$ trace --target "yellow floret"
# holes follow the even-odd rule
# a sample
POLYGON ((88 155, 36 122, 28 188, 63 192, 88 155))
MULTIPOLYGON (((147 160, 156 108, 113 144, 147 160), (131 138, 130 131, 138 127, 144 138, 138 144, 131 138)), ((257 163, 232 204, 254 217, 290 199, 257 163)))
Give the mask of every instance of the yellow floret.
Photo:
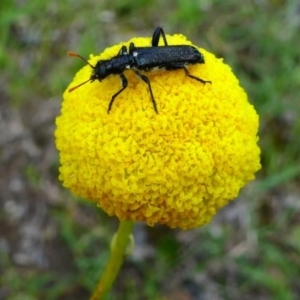
MULTIPOLYGON (((56 145, 60 153, 60 179, 65 187, 71 190, 74 194, 95 202, 111 216, 115 215, 121 220, 145 221, 150 225, 157 223, 166 224, 173 228, 189 229, 209 222, 219 209, 237 196, 240 189, 248 182, 254 179, 254 174, 260 167, 259 156, 260 150, 257 144, 258 116, 229 66, 202 48, 198 49, 204 56, 205 64, 188 65, 189 73, 204 80, 208 80, 213 83, 203 84, 186 76, 183 70, 170 71, 156 70, 145 73, 150 80, 159 115, 154 112, 147 84, 138 78, 131 69, 124 72, 129 86, 117 97, 109 115, 107 109, 111 98, 121 87, 119 76, 111 76, 100 82, 88 83, 70 93, 65 90, 61 113, 56 120, 57 129, 55 133, 56 145)), ((132 42, 138 47, 151 45, 151 38, 134 38, 127 42, 108 48, 102 54, 95 56, 91 55, 89 61, 93 66, 101 59, 109 59, 117 55, 122 45, 128 46, 132 42)), ((78 72, 69 88, 73 87, 88 79, 91 75, 92 69, 87 65, 78 72)), ((170 45, 192 45, 183 35, 166 36, 170 45)))

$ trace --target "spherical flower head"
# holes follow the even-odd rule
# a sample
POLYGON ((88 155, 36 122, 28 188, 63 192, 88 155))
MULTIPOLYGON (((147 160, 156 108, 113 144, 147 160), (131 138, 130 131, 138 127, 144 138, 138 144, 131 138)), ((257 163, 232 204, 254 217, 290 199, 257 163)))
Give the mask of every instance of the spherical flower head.
MULTIPOLYGON (((159 114, 154 110, 147 84, 136 75, 133 70, 127 70, 123 73, 128 80, 128 87, 116 97, 109 115, 107 109, 112 96, 121 89, 120 79, 118 75, 110 76, 101 81, 87 83, 71 92, 67 90, 89 79, 93 70, 89 65, 84 66, 77 74, 64 94, 61 115, 57 117, 55 137, 61 165, 59 178, 65 187, 69 189, 76 195, 95 202, 111 216, 116 216, 121 220, 144 221, 151 226, 157 223, 165 224, 173 228, 189 229, 208 223, 219 209, 237 196, 241 188, 248 182, 254 179, 254 174, 260 167, 259 156, 261 151, 257 145, 258 116, 253 106, 249 103, 245 92, 229 66, 202 48, 198 48, 204 57, 205 64, 187 65, 189 74, 212 82, 204 84, 187 76, 183 69, 170 71, 159 69, 142 73, 149 78, 159 114)), ((123 45, 128 47, 131 42, 137 47, 151 47, 151 38, 134 38, 129 41, 109 48, 99 55, 91 55, 89 61, 94 67, 99 60, 107 60, 117 55, 123 45)), ((193 45, 183 35, 166 35, 169 45, 193 45)))

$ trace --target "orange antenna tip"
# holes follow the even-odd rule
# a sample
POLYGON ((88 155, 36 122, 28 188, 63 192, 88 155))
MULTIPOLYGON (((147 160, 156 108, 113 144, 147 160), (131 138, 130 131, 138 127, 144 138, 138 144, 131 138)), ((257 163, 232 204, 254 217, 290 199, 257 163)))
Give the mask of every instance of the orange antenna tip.
POLYGON ((68 55, 74 57, 78 57, 78 54, 74 52, 70 51, 68 51, 68 55))
POLYGON ((95 67, 90 64, 85 58, 78 54, 74 52, 70 51, 68 51, 68 55, 72 57, 77 57, 81 59, 89 65, 94 69, 95 67))

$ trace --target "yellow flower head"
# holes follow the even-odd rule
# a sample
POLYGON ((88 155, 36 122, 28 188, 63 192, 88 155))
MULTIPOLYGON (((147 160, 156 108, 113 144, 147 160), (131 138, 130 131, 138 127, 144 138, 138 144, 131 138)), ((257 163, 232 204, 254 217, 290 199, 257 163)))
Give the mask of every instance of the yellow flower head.
MULTIPOLYGON (((96 81, 86 84, 72 92, 67 91, 90 78, 93 69, 87 64, 78 73, 64 94, 61 113, 56 120, 56 145, 60 153, 60 179, 65 187, 77 195, 95 202, 111 216, 115 215, 121 220, 145 221, 150 225, 157 223, 166 224, 173 228, 189 229, 209 222, 219 209, 237 196, 240 189, 249 181, 254 179, 254 174, 260 167, 259 156, 260 150, 257 144, 258 116, 228 65, 203 49, 198 49, 204 56, 205 64, 188 65, 188 71, 192 75, 212 82, 204 84, 188 77, 183 70, 170 71, 162 70, 154 70, 144 73, 149 78, 159 114, 154 111, 147 84, 143 81, 131 70, 126 70, 124 74, 128 80, 128 87, 116 98, 109 115, 107 109, 112 96, 121 88, 119 76, 110 76, 101 81, 96 81)), ((151 38, 134 38, 127 42, 108 48, 101 55, 91 56, 89 61, 93 66, 101 59, 109 59, 116 56, 123 44, 128 47, 131 42, 140 47, 151 46, 151 38)), ((183 35, 167 36, 168 45, 192 45, 183 35)))

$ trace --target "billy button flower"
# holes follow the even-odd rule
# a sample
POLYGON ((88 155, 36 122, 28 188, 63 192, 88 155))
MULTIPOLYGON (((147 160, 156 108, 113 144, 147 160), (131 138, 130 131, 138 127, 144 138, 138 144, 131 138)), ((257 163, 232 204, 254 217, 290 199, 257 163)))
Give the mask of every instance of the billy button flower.
MULTIPOLYGON (((60 153, 60 179, 65 187, 78 196, 94 202, 111 216, 115 215, 121 220, 143 221, 152 226, 157 223, 165 224, 173 228, 189 229, 203 225, 210 221, 220 208, 236 197, 240 189, 248 182, 254 179, 254 174, 260 167, 259 156, 260 150, 257 144, 258 116, 229 66, 204 49, 199 49, 205 60, 205 64, 188 65, 189 73, 212 83, 203 84, 186 76, 183 70, 170 71, 158 70, 147 72, 159 113, 155 114, 147 85, 130 70, 125 72, 129 87, 116 98, 110 114, 107 113, 108 104, 113 94, 120 89, 120 81, 118 76, 111 76, 100 82, 88 83, 70 93, 69 89, 87 80, 91 75, 91 68, 88 64, 80 70, 64 94, 61 113, 56 120, 57 129, 55 133, 56 145, 60 153)), ((100 55, 90 55, 90 65, 95 65, 98 60, 109 59, 117 54, 123 44, 128 47, 131 42, 139 47, 149 46, 151 42, 150 38, 133 38, 128 42, 108 48, 100 55)), ((177 34, 172 36, 167 35, 168 45, 192 45, 185 37, 177 34)))
MULTIPOLYGON (((259 156, 261 151, 257 145, 258 116, 228 65, 203 49, 198 49, 204 56, 205 64, 188 65, 189 74, 212 82, 203 84, 187 76, 183 70, 170 71, 156 70, 147 73, 158 109, 158 115, 154 110, 147 84, 135 75, 132 70, 125 71, 125 75, 128 80, 128 87, 116 98, 109 115, 107 111, 111 98, 120 88, 119 76, 110 76, 99 82, 87 83, 70 93, 69 90, 88 80, 92 71, 88 64, 80 70, 64 94, 61 113, 57 118, 55 136, 61 164, 59 177, 65 187, 78 196, 94 202, 111 216, 116 215, 121 222, 116 236, 112 244, 111 255, 102 277, 90 300, 105 299, 123 261, 127 243, 134 221, 143 221, 151 226, 157 223, 164 224, 174 228, 188 229, 203 225, 210 221, 220 208, 236 197, 243 186, 254 178, 254 174, 260 167, 259 156)), ((111 59, 118 53, 124 44, 127 48, 131 42, 138 47, 150 47, 151 38, 133 38, 128 42, 108 48, 101 55, 90 55, 89 63, 94 67, 99 60, 111 59)), ((183 35, 167 36, 168 45, 192 45, 183 35)))

